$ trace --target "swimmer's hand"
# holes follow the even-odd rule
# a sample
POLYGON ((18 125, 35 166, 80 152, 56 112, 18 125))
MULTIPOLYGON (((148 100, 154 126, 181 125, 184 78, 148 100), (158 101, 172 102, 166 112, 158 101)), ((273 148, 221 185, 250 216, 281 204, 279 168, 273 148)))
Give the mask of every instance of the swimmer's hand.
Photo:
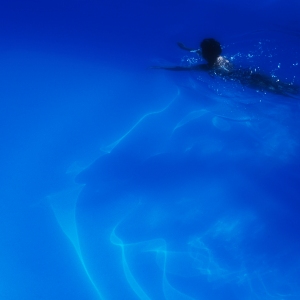
POLYGON ((199 54, 202 52, 198 49, 193 49, 186 47, 183 43, 179 42, 176 44, 182 49, 193 53, 197 53, 199 54))
POLYGON ((185 46, 183 43, 179 42, 177 44, 180 48, 184 50, 189 51, 194 50, 192 49, 191 49, 185 46))
POLYGON ((177 44, 181 49, 186 50, 186 47, 183 43, 179 42, 177 44))

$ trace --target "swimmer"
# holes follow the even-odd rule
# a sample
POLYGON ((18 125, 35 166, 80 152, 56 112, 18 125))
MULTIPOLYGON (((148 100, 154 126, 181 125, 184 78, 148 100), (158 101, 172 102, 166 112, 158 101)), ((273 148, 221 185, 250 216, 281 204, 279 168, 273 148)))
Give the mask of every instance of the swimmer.
POLYGON ((186 47, 183 43, 178 43, 178 46, 182 49, 188 51, 192 53, 196 53, 204 58, 207 62, 207 64, 203 64, 186 67, 177 66, 173 67, 152 67, 154 68, 170 70, 178 71, 189 70, 201 70, 205 71, 214 70, 223 70, 226 72, 230 72, 233 68, 233 66, 225 57, 221 56, 222 51, 220 43, 214 39, 210 38, 208 39, 204 39, 200 44, 200 49, 193 49, 186 47))
POLYGON ((216 75, 221 76, 226 79, 236 81, 251 88, 254 88, 263 92, 268 91, 277 94, 288 96, 299 94, 299 87, 291 83, 286 83, 274 78, 257 72, 256 69, 235 68, 231 62, 223 56, 221 56, 222 50, 220 43, 212 38, 208 38, 201 41, 199 49, 193 49, 186 47, 183 43, 178 43, 178 46, 182 49, 192 53, 196 53, 204 58, 208 62, 205 64, 194 65, 186 67, 178 66, 170 67, 156 66, 151 68, 175 71, 206 71, 216 75))

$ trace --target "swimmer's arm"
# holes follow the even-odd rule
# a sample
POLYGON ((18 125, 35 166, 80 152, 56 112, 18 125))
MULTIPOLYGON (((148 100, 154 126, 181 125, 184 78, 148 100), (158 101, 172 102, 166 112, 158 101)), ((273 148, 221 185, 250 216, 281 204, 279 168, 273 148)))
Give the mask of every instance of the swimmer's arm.
POLYGON ((177 43, 180 48, 187 51, 195 53, 198 53, 199 55, 201 54, 201 50, 199 49, 193 49, 186 47, 183 43, 179 42, 177 43))
POLYGON ((199 64, 201 65, 196 65, 188 67, 176 66, 165 67, 163 66, 154 66, 150 68, 152 69, 160 69, 174 71, 206 71, 210 70, 210 69, 207 64, 199 64))

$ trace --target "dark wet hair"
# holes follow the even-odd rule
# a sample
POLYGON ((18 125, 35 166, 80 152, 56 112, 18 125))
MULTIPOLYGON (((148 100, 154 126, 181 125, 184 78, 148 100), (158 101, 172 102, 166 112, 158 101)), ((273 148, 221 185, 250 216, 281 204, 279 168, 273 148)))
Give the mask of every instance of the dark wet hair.
POLYGON ((202 55, 205 60, 211 65, 213 65, 215 62, 217 58, 222 52, 221 46, 219 42, 212 38, 206 38, 208 39, 204 39, 200 44, 201 50, 202 48, 202 55))

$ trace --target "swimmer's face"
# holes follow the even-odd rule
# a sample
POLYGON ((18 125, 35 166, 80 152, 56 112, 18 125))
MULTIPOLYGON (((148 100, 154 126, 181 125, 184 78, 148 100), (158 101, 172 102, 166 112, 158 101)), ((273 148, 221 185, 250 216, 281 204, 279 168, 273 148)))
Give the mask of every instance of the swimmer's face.
POLYGON ((219 56, 216 60, 216 61, 214 65, 214 67, 220 68, 224 70, 229 72, 233 67, 231 63, 225 58, 221 56, 219 56))
POLYGON ((230 62, 228 60, 221 56, 219 56, 216 61, 218 64, 226 63, 230 62))

